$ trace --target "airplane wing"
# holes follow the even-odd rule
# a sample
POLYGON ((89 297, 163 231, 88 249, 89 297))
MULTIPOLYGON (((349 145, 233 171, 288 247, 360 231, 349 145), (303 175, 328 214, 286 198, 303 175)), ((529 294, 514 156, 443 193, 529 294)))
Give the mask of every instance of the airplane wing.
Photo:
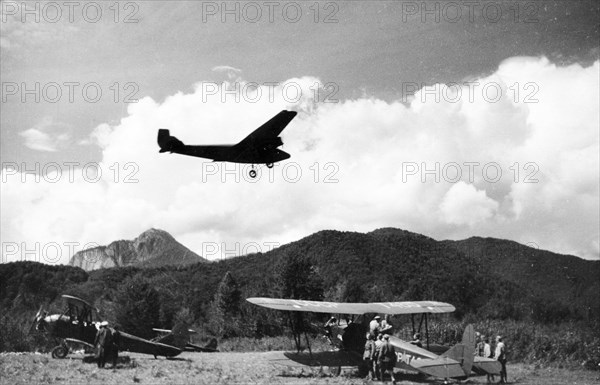
POLYGON ((413 371, 417 371, 432 376, 442 378, 450 378, 461 377, 465 374, 460 362, 449 357, 443 356, 439 356, 427 350, 404 341, 394 336, 390 336, 390 342, 394 347, 397 354, 400 353, 396 366, 402 369, 413 371))
MULTIPOLYGON (((327 351, 307 353, 302 352, 300 353, 287 352, 283 353, 286 359, 303 366, 335 367, 344 366, 356 366, 361 363, 362 358, 358 353, 347 351, 338 350, 336 351, 327 351)), ((277 363, 289 366, 295 366, 288 361, 288 362, 284 359, 277 363)))
POLYGON ((409 343, 398 338, 394 336, 390 336, 389 339, 390 343, 394 346, 396 351, 417 358, 422 358, 435 359, 439 358, 439 356, 425 349, 409 343))
POLYGON ((356 314, 358 315, 367 313, 390 314, 441 313, 453 312, 455 307, 446 303, 431 301, 400 302, 360 303, 343 303, 316 301, 285 299, 280 299, 253 297, 246 300, 256 305, 277 310, 298 311, 338 314, 356 314))
POLYGON ((151 354, 157 356, 172 357, 176 356, 182 352, 182 350, 173 346, 157 342, 150 341, 124 332, 120 332, 119 350, 123 351, 127 351, 147 354, 151 354))
POLYGON ((77 297, 72 296, 68 295, 62 295, 62 298, 64 298, 68 305, 90 309, 98 314, 99 310, 90 304, 88 302, 77 297))
POLYGON ((243 147, 248 146, 255 146, 259 143, 268 142, 277 138, 283 130, 298 113, 295 111, 291 111, 283 110, 254 131, 240 142, 238 145, 243 147))

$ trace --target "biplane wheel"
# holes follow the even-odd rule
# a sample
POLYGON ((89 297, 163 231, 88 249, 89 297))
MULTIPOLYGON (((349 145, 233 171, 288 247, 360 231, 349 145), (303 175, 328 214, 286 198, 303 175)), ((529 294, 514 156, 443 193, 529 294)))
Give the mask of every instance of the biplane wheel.
POLYGON ((266 164, 267 168, 271 169, 269 168, 273 168, 274 164, 275 163, 268 163, 266 164))
POLYGON ((331 366, 333 367, 329 367, 329 370, 332 375, 336 377, 340 375, 341 373, 341 366, 331 366))
POLYGON ((52 351, 51 354, 53 358, 58 358, 62 359, 66 357, 68 353, 68 352, 67 348, 61 345, 60 346, 56 346, 52 351))
POLYGON ((249 176, 252 178, 256 178, 257 174, 256 170, 253 169, 249 171, 249 176))

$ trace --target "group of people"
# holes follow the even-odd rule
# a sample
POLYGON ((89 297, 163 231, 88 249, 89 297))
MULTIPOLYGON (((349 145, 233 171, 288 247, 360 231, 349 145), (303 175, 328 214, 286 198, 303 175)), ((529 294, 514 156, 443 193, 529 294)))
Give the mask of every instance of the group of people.
POLYGON ((118 352, 120 340, 120 334, 118 330, 114 328, 109 328, 107 320, 97 324, 98 331, 95 338, 94 344, 96 348, 96 355, 98 368, 104 368, 107 360, 111 359, 113 368, 116 367, 118 359, 118 352))
POLYGON ((390 344, 389 340, 390 336, 386 333, 392 330, 392 325, 386 320, 382 321, 380 316, 375 316, 370 323, 370 329, 366 336, 367 339, 363 355, 363 359, 369 370, 368 378, 372 380, 376 380, 386 381, 386 373, 390 373, 392 383, 395 384, 394 368, 397 360, 397 358, 394 346, 390 344))
MULTIPOLYGON (((481 333, 476 333, 476 345, 475 354, 481 357, 488 358, 494 358, 501 364, 500 383, 507 383, 507 372, 506 368, 507 356, 507 349, 502 337, 499 334, 496 338, 495 348, 493 351, 490 342, 490 338, 480 334, 481 333)), ((487 379, 488 382, 494 382, 494 375, 488 374, 487 379)))

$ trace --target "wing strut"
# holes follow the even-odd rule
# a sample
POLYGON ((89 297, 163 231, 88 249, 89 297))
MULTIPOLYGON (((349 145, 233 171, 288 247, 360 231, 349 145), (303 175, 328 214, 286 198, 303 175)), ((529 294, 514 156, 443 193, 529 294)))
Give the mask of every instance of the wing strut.
POLYGON ((428 321, 427 313, 424 313, 425 319, 426 338, 427 342, 427 348, 429 351, 430 345, 429 340, 428 325, 428 321))

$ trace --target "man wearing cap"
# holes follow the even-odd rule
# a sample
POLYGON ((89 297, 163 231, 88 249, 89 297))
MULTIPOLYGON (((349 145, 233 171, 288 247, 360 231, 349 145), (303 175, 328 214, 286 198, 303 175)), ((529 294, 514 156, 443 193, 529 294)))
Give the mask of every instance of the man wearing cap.
POLYGON ((381 380, 385 382, 385 373, 389 371, 392 379, 392 384, 396 384, 395 383, 394 369, 397 358, 394 346, 389 343, 389 335, 385 334, 383 337, 383 343, 380 350, 379 359, 381 375, 381 380))
POLYGON ((108 351, 112 345, 112 336, 110 331, 108 328, 108 321, 104 321, 100 323, 98 332, 97 332, 94 343, 97 349, 97 362, 98 368, 105 368, 106 358, 108 351))
POLYGON ((381 328, 381 317, 377 314, 370 322, 369 326, 369 330, 371 334, 375 337, 378 335, 381 328))
POLYGON ((507 360, 506 353, 506 347, 501 336, 499 334, 496 339, 495 359, 500 362, 502 367, 500 374, 500 383, 507 383, 507 377, 506 364, 507 360))

